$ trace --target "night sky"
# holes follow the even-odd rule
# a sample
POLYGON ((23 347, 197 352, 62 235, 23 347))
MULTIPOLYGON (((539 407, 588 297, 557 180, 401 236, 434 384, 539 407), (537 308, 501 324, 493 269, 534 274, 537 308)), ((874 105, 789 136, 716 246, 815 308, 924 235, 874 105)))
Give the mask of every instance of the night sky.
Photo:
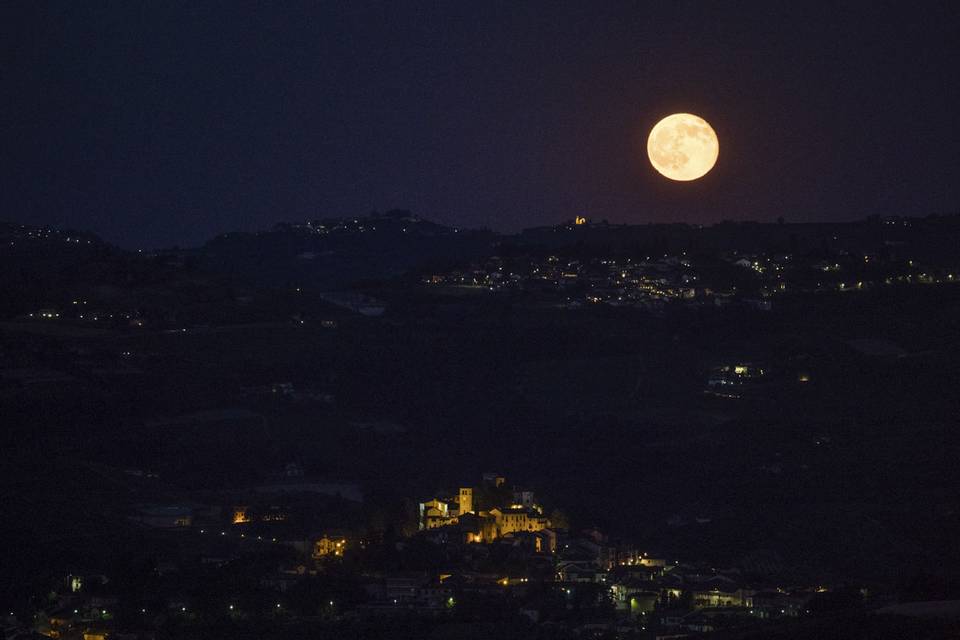
POLYGON ((960 209, 960 68, 960 2, 799 2, 365 3, 81 2, 37 2, 0 8, 1 164, 0 219, 86 229, 129 248, 197 244, 222 231, 267 229, 276 222, 407 208, 444 223, 509 231, 568 219, 579 213, 613 222, 682 221, 708 223, 725 219, 845 220, 870 215, 948 213, 960 209), (650 168, 645 151, 646 134, 659 117, 684 110, 705 117, 720 135, 720 159, 712 172, 695 183, 671 183, 650 168))

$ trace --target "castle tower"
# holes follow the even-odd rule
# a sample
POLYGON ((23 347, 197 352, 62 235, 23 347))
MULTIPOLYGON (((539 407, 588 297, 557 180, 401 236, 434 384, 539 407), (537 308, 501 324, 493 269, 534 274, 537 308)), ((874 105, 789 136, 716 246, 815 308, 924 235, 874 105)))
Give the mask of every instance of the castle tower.
POLYGON ((459 488, 459 514, 472 513, 473 511, 473 488, 459 488))

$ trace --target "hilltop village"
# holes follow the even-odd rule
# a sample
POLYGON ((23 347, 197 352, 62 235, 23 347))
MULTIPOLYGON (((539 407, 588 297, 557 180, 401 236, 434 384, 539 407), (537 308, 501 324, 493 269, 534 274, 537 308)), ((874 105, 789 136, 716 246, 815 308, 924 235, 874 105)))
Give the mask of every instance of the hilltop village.
POLYGON ((426 502, 419 503, 419 526, 421 531, 438 529, 440 535, 456 534, 465 542, 489 543, 501 538, 522 539, 526 536, 530 536, 537 551, 556 549, 556 533, 551 530, 549 519, 544 516, 542 507, 534 502, 533 491, 506 488, 506 479, 494 473, 484 473, 481 488, 461 487, 454 497, 434 498, 426 502))

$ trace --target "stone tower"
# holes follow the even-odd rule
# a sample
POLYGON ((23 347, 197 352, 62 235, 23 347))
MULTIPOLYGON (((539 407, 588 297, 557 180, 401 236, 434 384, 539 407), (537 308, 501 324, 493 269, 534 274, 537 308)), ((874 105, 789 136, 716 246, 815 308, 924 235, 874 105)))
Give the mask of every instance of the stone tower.
POLYGON ((459 514, 472 513, 473 511, 473 488, 459 488, 459 514))

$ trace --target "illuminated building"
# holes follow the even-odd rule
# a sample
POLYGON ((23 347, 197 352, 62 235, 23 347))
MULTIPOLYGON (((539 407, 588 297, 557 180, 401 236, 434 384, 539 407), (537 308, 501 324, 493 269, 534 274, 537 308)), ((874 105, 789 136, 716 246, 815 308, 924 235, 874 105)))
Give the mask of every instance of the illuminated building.
POLYGON ((515 532, 530 532, 543 530, 548 527, 549 523, 545 517, 535 511, 526 509, 518 505, 503 510, 496 508, 490 510, 490 515, 494 517, 496 523, 499 537, 515 532))
POLYGON ((691 590, 693 605, 698 608, 731 606, 738 607, 747 607, 752 606, 752 592, 748 592, 734 585, 714 584, 709 587, 705 586, 691 590))
POLYGON ((332 557, 342 557, 347 548, 347 540, 344 536, 329 534, 325 534, 314 542, 312 557, 318 559, 332 557))
POLYGON ((719 366, 712 368, 706 384, 705 392, 718 397, 739 398, 762 380, 766 374, 762 367, 748 363, 738 363, 736 364, 719 366))
POLYGON ((534 500, 534 492, 523 490, 514 491, 514 502, 527 509, 532 509, 535 507, 534 500))
POLYGON ((539 554, 548 554, 555 553, 557 548, 557 536, 556 532, 548 528, 535 531, 511 532, 508 537, 512 539, 522 548, 529 552, 539 554))
POLYGON ((420 503, 419 508, 420 519, 419 526, 420 530, 436 528, 456 523, 457 519, 457 510, 451 511, 449 502, 435 498, 423 503, 420 503))
POLYGON ((460 488, 459 493, 459 508, 458 510, 460 514, 469 513, 473 513, 473 489, 469 488, 460 488))
POLYGON ((451 499, 443 500, 436 498, 419 504, 419 526, 420 530, 437 528, 457 523, 460 515, 474 512, 473 495, 473 489, 468 487, 461 487, 455 500, 451 499))
POLYGON ((617 610, 627 611, 634 617, 642 613, 648 613, 654 611, 660 595, 651 585, 649 581, 632 579, 621 583, 616 583, 610 587, 611 595, 617 610))
MULTIPOLYGON (((520 532, 538 532, 550 528, 550 523, 534 500, 534 492, 519 490, 513 492, 513 503, 480 510, 477 500, 477 491, 470 487, 460 487, 455 498, 435 498, 419 503, 419 529, 423 531, 456 525, 460 526, 464 541, 470 543, 491 542, 501 537, 520 532)), ((493 473, 484 473, 482 477, 486 490, 499 489, 505 484, 505 478, 493 473)), ((540 541, 536 543, 538 553, 555 549, 555 540, 540 541)), ((480 496, 488 495, 481 489, 480 496)))
POLYGON ((562 561, 557 566, 557 572, 556 576, 559 581, 566 582, 573 582, 596 583, 604 582, 606 576, 606 572, 602 570, 591 560, 576 560, 572 561, 562 561))

